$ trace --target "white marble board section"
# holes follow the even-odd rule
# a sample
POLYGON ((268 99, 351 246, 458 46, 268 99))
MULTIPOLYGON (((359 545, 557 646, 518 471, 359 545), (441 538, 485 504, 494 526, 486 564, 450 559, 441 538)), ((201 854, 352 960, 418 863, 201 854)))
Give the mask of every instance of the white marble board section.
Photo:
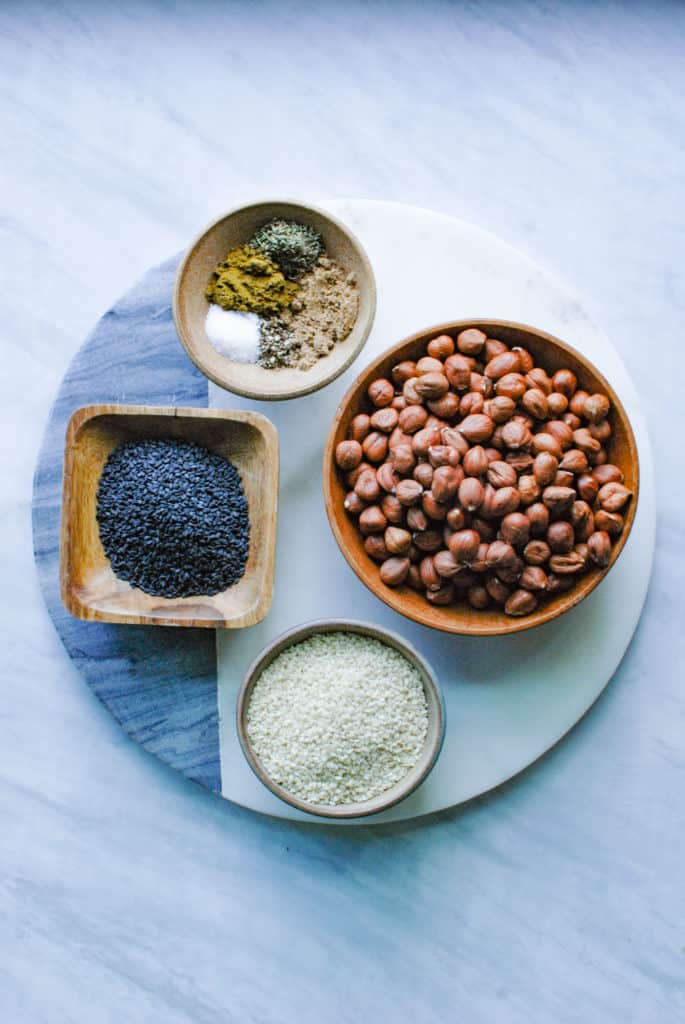
POLYGON ((486 792, 524 769, 554 745, 587 711, 614 673, 635 629, 647 590, 654 548, 655 500, 652 463, 646 426, 633 385, 614 347, 583 309, 580 300, 553 276, 494 236, 458 219, 406 205, 373 201, 343 200, 320 203, 350 226, 366 248, 378 281, 378 309, 373 331, 357 362, 338 380, 313 396, 290 402, 254 404, 210 385, 210 406, 261 409, 278 427, 282 455, 275 593, 268 619, 250 630, 217 632, 217 668, 223 796, 241 805, 279 817, 320 821, 286 806, 262 786, 243 759, 234 727, 235 694, 248 663, 270 639, 297 623, 320 617, 354 617, 387 626, 408 638, 430 660, 442 683, 447 709, 447 732, 443 751, 434 771, 419 790, 403 803, 367 821, 379 822, 412 818, 452 806, 486 792), (321 461, 326 432, 341 397, 364 365, 390 345, 426 326, 469 316, 518 320, 554 333, 588 356, 614 384, 631 418, 640 454, 641 490, 637 515, 630 538, 615 568, 589 598, 559 620, 511 637, 477 639, 448 636, 410 622, 373 597, 347 566, 329 530, 321 490, 321 461))

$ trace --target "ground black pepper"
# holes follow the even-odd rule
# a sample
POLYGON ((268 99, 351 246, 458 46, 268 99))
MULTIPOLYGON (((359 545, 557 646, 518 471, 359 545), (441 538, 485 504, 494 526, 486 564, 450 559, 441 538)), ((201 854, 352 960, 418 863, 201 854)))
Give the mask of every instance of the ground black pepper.
POLYGON ((238 581, 243 575, 248 556, 250 527, 247 502, 238 470, 229 460, 198 445, 170 439, 128 442, 117 447, 109 456, 99 482, 97 500, 97 516, 102 544, 116 576, 150 594, 169 598, 217 594, 238 581))

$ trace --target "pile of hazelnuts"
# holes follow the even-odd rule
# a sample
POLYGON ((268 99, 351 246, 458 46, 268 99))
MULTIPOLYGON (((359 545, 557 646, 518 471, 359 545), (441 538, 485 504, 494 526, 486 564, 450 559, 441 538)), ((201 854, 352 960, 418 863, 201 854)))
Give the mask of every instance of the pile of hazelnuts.
POLYGON ((431 340, 422 359, 400 361, 386 378, 375 379, 368 388, 369 412, 359 412, 351 421, 348 438, 337 445, 334 458, 348 488, 343 507, 357 521, 369 557, 380 564, 380 579, 389 587, 408 586, 424 594, 429 604, 445 606, 464 599, 475 609, 501 607, 509 616, 528 616, 544 599, 570 589, 583 571, 608 565, 613 541, 622 533, 624 508, 632 497, 620 469, 608 461, 606 446, 611 437, 608 397, 583 391, 571 369, 560 369, 550 377, 525 348, 511 347, 473 327, 453 338, 445 333, 431 340))

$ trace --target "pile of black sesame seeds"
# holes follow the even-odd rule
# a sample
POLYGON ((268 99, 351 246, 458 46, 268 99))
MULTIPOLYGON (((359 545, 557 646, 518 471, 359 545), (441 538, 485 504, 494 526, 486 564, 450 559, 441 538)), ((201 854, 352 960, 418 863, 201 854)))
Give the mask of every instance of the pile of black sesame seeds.
POLYGON ((248 556, 250 527, 247 502, 238 470, 229 460, 198 445, 176 440, 127 441, 110 454, 100 478, 97 497, 97 517, 102 545, 116 576, 151 595, 170 598, 217 594, 238 581, 243 575, 248 556))

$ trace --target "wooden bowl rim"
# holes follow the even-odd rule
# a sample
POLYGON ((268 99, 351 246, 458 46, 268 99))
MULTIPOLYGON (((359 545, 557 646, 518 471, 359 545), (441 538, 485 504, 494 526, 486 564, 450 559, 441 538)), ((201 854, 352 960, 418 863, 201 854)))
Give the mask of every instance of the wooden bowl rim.
MULTIPOLYGON (((257 624, 268 614, 273 594, 276 535, 278 507, 278 487, 279 465, 278 433, 274 424, 262 413, 249 410, 210 409, 205 407, 184 407, 96 403, 77 408, 70 416, 65 435, 64 468, 62 491, 59 558, 61 599, 69 613, 80 619, 117 625, 169 626, 179 628, 241 628, 257 624), (76 444, 81 431, 87 423, 104 416, 162 416, 181 420, 192 418, 242 423, 252 426, 261 433, 266 444, 273 498, 274 528, 269 542, 263 592, 255 608, 248 612, 242 612, 231 618, 191 618, 157 615, 146 612, 102 612, 97 610, 89 614, 90 607, 73 594, 70 587, 71 545, 71 518, 67 513, 71 500, 73 484, 73 472, 66 471, 73 466, 76 456, 76 444)), ((159 598, 160 601, 173 601, 178 599, 159 598)), ((262 514, 268 515, 270 510, 265 507, 262 514)))
POLYGON ((377 290, 374 272, 366 251, 357 237, 341 220, 319 207, 293 199, 284 198, 278 199, 269 198, 234 207, 207 224, 194 238, 182 256, 175 275, 172 297, 172 314, 177 334, 189 358, 206 377, 223 389, 243 397, 261 401, 282 401, 299 398, 314 393, 331 383, 346 371, 359 355, 366 344, 375 319, 377 303, 377 290), (265 217, 269 217, 268 208, 290 206, 308 213, 312 213, 335 226, 347 237, 359 262, 369 290, 370 302, 369 310, 357 344, 343 361, 317 382, 293 389, 288 387, 281 392, 265 393, 256 388, 244 387, 233 381, 229 384, 218 374, 207 367, 194 347, 181 319, 180 308, 186 270, 200 244, 208 234, 223 222, 238 214, 265 207, 265 217))
MULTIPOLYGON (((517 321, 483 317, 444 322, 418 331, 386 349, 360 372, 341 400, 328 433, 323 458, 323 484, 324 500, 328 521, 341 553, 360 581, 386 605, 412 621, 448 634, 481 637, 503 636, 528 630, 554 620, 584 600, 605 578, 622 552, 632 529, 639 498, 640 480, 639 455, 632 426, 622 403, 612 385, 590 360, 571 345, 546 331, 517 321), (368 579, 347 548, 338 521, 345 511, 336 507, 332 492, 332 482, 336 473, 333 455, 336 435, 340 422, 362 381, 371 378, 375 370, 395 352, 443 333, 454 335, 471 326, 495 333, 499 327, 529 333, 570 355, 584 366, 606 390, 616 414, 624 425, 635 470, 635 491, 626 514, 622 533, 613 545, 611 562, 599 572, 581 579, 556 607, 544 605, 528 616, 510 619, 497 626, 479 622, 477 609, 472 612, 473 625, 438 623, 431 620, 432 606, 426 603, 424 612, 415 612, 405 607, 402 592, 383 585, 378 576, 368 579)), ((377 565, 369 559, 369 567, 377 565)))
POLYGON ((236 698, 236 729, 243 753, 253 772, 268 789, 281 800, 301 811, 324 818, 347 819, 378 814, 403 800, 416 790, 431 772, 440 754, 445 736, 446 714, 444 699, 436 674, 424 656, 409 642, 394 631, 360 620, 337 618, 307 621, 287 630, 268 643, 252 661, 246 671, 236 698), (435 713, 436 724, 432 738, 429 728, 424 749, 429 755, 426 763, 417 777, 408 783, 411 772, 388 790, 376 797, 363 802, 329 807, 310 803, 291 794, 270 777, 253 751, 244 721, 251 692, 264 669, 284 650, 314 635, 332 632, 351 632, 371 637, 394 648, 406 657, 420 673, 429 710, 435 713))

